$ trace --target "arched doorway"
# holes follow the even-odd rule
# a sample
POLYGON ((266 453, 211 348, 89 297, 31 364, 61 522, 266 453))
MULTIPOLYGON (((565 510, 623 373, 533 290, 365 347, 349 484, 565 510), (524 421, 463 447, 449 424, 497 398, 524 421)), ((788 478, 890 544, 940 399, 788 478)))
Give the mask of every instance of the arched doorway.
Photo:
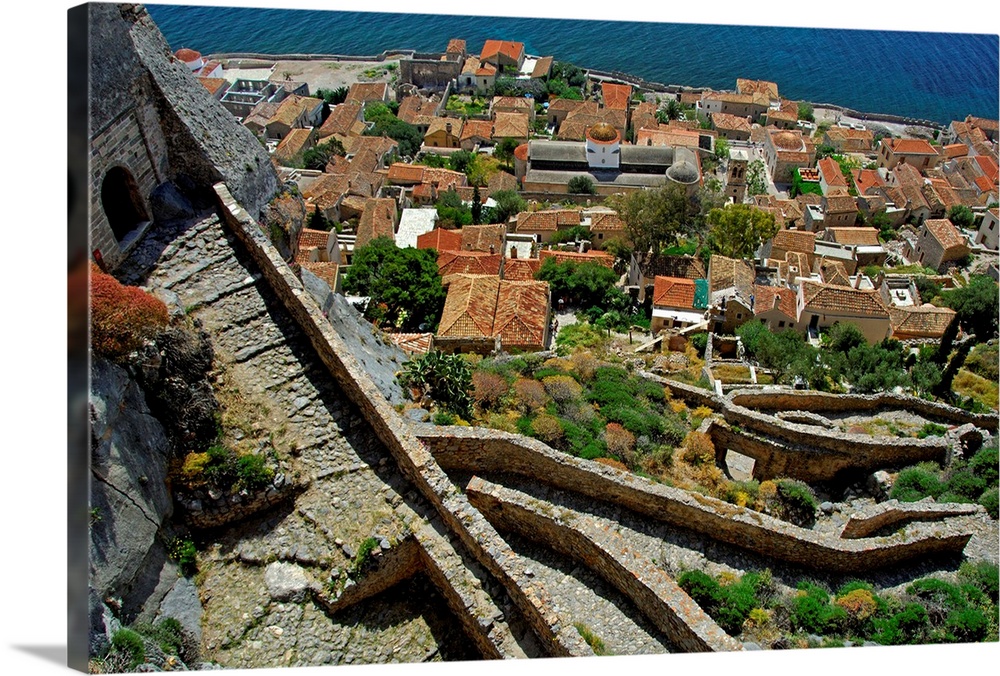
POLYGON ((113 167, 106 174, 102 182, 101 191, 101 200, 103 208, 116 239, 120 241, 141 223, 149 220, 139 192, 139 188, 130 172, 122 167, 113 167))

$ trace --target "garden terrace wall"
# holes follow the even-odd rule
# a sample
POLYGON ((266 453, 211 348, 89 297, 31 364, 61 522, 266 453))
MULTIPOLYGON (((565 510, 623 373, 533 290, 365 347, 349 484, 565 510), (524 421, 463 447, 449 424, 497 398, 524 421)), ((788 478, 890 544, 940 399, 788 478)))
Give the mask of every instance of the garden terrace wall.
POLYGON ((945 404, 927 401, 913 396, 890 393, 881 393, 866 395, 834 394, 820 392, 784 391, 755 392, 747 390, 739 390, 729 395, 729 400, 736 405, 758 410, 798 410, 814 412, 841 412, 864 411, 869 412, 884 409, 906 410, 922 416, 954 424, 971 423, 984 429, 997 431, 1000 420, 996 414, 975 414, 945 404))
POLYGON ((724 632, 664 571, 630 549, 619 534, 606 524, 599 526, 585 515, 561 508, 556 516, 547 503, 475 477, 466 485, 466 493, 471 501, 489 520, 500 528, 546 544, 570 558, 587 566, 632 600, 639 610, 675 644, 686 652, 707 652, 742 650, 742 645, 724 632))
POLYGON ((414 426, 415 431, 444 469, 471 472, 511 472, 565 490, 630 509, 638 513, 766 556, 816 569, 860 573, 937 553, 961 553, 971 536, 971 531, 955 523, 916 524, 903 535, 845 540, 802 528, 769 516, 716 499, 654 483, 640 477, 556 451, 536 440, 495 430, 466 427, 438 427, 422 424, 414 426))
POLYGON ((309 340, 322 363, 372 427, 375 433, 393 456, 401 472, 435 508, 448 530, 455 534, 482 565, 501 582, 549 653, 554 656, 590 655, 594 653, 573 628, 562 626, 552 609, 553 603, 544 587, 523 575, 524 564, 480 513, 471 506, 430 454, 410 432, 408 428, 322 313, 318 306, 256 222, 233 198, 223 183, 215 185, 223 222, 242 243, 279 300, 309 340))
POLYGON ((690 406, 695 407, 705 406, 715 411, 722 410, 725 405, 725 401, 710 390, 665 378, 646 371, 639 370, 638 375, 653 382, 663 385, 669 389, 671 396, 682 400, 690 406))
POLYGON ((415 538, 408 536, 393 546, 388 550, 373 558, 369 568, 352 585, 343 587, 334 597, 325 590, 316 596, 317 603, 325 608, 328 613, 338 612, 378 594, 422 572, 423 563, 419 544, 415 538))
POLYGON ((289 499, 307 487, 308 481, 296 483, 284 483, 279 487, 272 485, 262 490, 244 493, 225 494, 215 500, 207 501, 201 496, 179 492, 175 495, 176 502, 182 509, 184 521, 190 527, 196 529, 205 529, 214 528, 245 519, 256 513, 272 508, 289 499))

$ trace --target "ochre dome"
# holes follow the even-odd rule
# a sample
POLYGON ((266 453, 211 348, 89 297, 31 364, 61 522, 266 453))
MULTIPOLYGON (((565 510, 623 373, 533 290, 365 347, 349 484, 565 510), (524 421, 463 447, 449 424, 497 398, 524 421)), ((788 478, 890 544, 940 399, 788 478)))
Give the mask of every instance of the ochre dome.
POLYGON ((199 52, 186 48, 181 48, 175 52, 175 56, 182 61, 186 63, 191 63, 201 58, 201 54, 199 52))
POLYGON ((666 172, 669 178, 677 182, 685 184, 693 184, 699 180, 699 173, 697 167, 693 164, 685 160, 680 160, 672 165, 666 172))
POLYGON ((781 131, 772 135, 772 142, 777 147, 786 150, 798 150, 801 148, 802 144, 801 138, 796 134, 790 131, 781 131))
POLYGON ((606 143, 618 140, 619 134, 617 130, 611 125, 605 122, 600 122, 591 127, 587 132, 587 136, 592 140, 606 143))

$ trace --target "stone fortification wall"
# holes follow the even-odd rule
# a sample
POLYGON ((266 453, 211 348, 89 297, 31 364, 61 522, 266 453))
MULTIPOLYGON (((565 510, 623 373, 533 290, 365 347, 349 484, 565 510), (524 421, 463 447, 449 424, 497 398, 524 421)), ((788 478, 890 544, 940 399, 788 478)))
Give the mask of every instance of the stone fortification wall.
POLYGON ((686 652, 707 652, 741 650, 743 646, 728 635, 661 569, 628 547, 621 536, 606 524, 599 526, 582 514, 561 508, 557 515, 548 504, 513 490, 474 477, 465 488, 472 504, 500 528, 549 545, 561 553, 588 566, 634 602, 640 611, 675 644, 686 652))
POLYGON ((897 409, 906 410, 931 419, 953 424, 971 423, 981 428, 996 431, 1000 420, 996 414, 975 414, 942 403, 932 402, 912 396, 884 392, 870 395, 850 395, 800 391, 779 391, 759 392, 739 390, 730 395, 729 399, 733 404, 743 407, 768 411, 777 410, 799 410, 817 413, 828 412, 848 412, 859 411, 872 412, 884 409, 897 409))
POLYGON ((845 572, 862 572, 941 552, 962 552, 972 533, 958 524, 916 524, 903 535, 845 540, 799 527, 772 517, 709 497, 653 483, 640 477, 561 453, 536 440, 494 430, 462 427, 438 427, 426 425, 414 425, 415 431, 444 469, 471 472, 510 472, 595 499, 616 504, 642 514, 766 556, 812 568, 845 572))
POLYGON ((428 58, 416 58, 423 55, 416 55, 410 59, 399 59, 400 82, 412 84, 420 88, 445 89, 451 81, 457 78, 461 73, 462 65, 461 61, 452 61, 428 58))
POLYGON ((482 566, 499 580, 549 653, 555 657, 594 654, 573 627, 561 625, 547 590, 524 574, 525 565, 483 516, 473 508, 384 397, 322 313, 314 301, 251 216, 245 211, 221 183, 215 187, 220 202, 223 221, 243 244, 264 278, 311 343, 321 361, 372 426, 376 434, 393 456, 401 472, 435 508, 447 529, 456 535, 482 566))
MULTIPOLYGON (((386 50, 377 55, 313 54, 292 53, 288 54, 269 54, 249 52, 227 52, 210 54, 206 58, 218 60, 256 60, 270 64, 276 61, 295 60, 361 61, 381 62, 390 59, 413 55, 413 50, 386 50)), ((252 67, 248 64, 240 64, 245 67, 252 67)))

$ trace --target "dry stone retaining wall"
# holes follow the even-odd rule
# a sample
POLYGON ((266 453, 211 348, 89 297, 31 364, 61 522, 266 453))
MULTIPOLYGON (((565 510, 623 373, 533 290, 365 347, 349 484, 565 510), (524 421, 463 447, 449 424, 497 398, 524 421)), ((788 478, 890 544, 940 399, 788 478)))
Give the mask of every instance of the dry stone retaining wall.
POLYGON ((471 472, 509 472, 522 475, 543 483, 627 508, 644 515, 777 559, 816 569, 846 572, 861 572, 940 552, 961 552, 971 537, 971 531, 953 523, 917 524, 905 533, 886 537, 845 540, 802 528, 760 513, 705 496, 653 483, 640 477, 561 453, 536 440, 494 430, 462 427, 440 427, 424 424, 413 427, 444 469, 471 472))
POLYGON ((743 646, 729 636, 662 570, 629 548, 620 535, 594 523, 584 515, 563 509, 556 515, 548 504, 474 476, 467 486, 466 492, 474 506, 501 528, 550 545, 559 552, 590 567, 634 602, 641 612, 673 642, 687 652, 707 652, 741 650, 743 646))
POLYGON ((984 508, 978 505, 970 504, 945 503, 941 504, 933 502, 900 503, 894 499, 878 504, 864 513, 851 516, 841 532, 841 538, 859 538, 868 537, 881 530, 891 527, 897 528, 908 523, 916 521, 934 521, 953 516, 974 514, 984 512, 984 508))
POLYGON ((225 224, 245 246, 264 278, 315 349, 320 360, 369 422, 378 437, 394 457, 401 471, 436 509, 449 530, 456 535, 481 564, 502 583, 550 654, 554 656, 588 655, 594 653, 573 628, 561 626, 546 589, 522 575, 523 564, 496 531, 457 489, 431 455, 408 430, 404 422, 390 405, 323 315, 319 308, 253 218, 237 202, 223 183, 215 186, 225 224))

